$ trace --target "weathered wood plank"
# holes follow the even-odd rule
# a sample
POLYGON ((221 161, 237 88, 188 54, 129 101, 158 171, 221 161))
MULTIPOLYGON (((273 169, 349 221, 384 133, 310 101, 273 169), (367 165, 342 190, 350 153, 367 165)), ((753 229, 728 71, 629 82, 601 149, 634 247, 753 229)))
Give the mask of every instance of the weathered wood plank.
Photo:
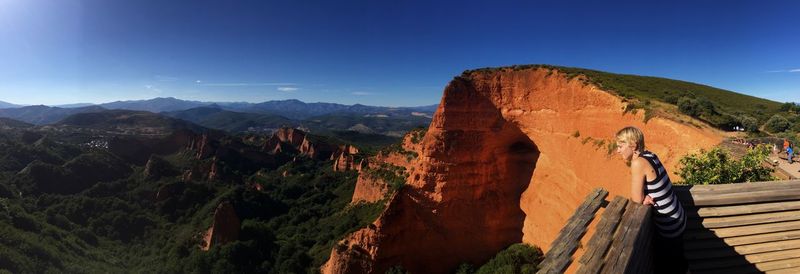
POLYGON ((580 273, 598 273, 603 262, 603 260, 613 238, 613 234, 621 220, 622 214, 629 200, 620 196, 616 196, 604 211, 592 237, 587 244, 586 250, 584 254, 579 260, 582 265, 577 272, 580 273))
POLYGON ((631 217, 634 213, 634 202, 628 202, 626 206, 623 214, 621 218, 621 221, 613 235, 613 239, 608 251, 604 259, 605 262, 602 267, 601 273, 612 273, 611 271, 612 265, 616 263, 617 258, 616 254, 621 253, 624 237, 629 236, 633 236, 629 232, 632 228, 632 219, 631 217))
POLYGON ((687 259, 696 260, 727 257, 733 257, 741 255, 755 254, 764 252, 788 250, 800 248, 800 239, 794 239, 796 240, 791 240, 745 245, 725 248, 713 249, 689 250, 684 253, 687 259))
POLYGON ((687 223, 687 228, 698 228, 702 227, 707 228, 719 228, 758 224, 774 223, 779 222, 800 220, 800 210, 794 211, 774 212, 755 214, 732 216, 724 217, 706 218, 702 219, 702 223, 698 222, 691 222, 687 223))
POLYGON ((753 235, 735 237, 706 239, 698 240, 686 241, 684 245, 685 250, 692 250, 705 249, 729 247, 749 244, 769 242, 796 239, 800 239, 800 227, 796 227, 797 230, 777 232, 753 235))
POLYGON ((600 273, 626 273, 631 262, 631 258, 637 244, 637 240, 642 237, 641 232, 643 224, 649 224, 651 218, 646 218, 650 211, 650 207, 630 202, 628 204, 631 208, 626 209, 626 213, 622 217, 622 223, 619 230, 615 234, 615 239, 612 244, 606 257, 606 261, 600 273), (627 214, 629 210, 632 214, 627 214))
POLYGON ((587 196, 583 203, 578 208, 573 215, 569 218, 567 223, 561 230, 558 237, 554 241, 541 264, 540 269, 537 273, 559 273, 563 272, 572 260, 572 255, 577 248, 581 237, 585 234, 588 225, 608 194, 608 191, 601 188, 597 188, 587 196))
POLYGON ((692 194, 690 198, 686 193, 676 193, 679 199, 686 207, 697 206, 712 206, 731 205, 757 203, 787 201, 795 201, 800 199, 800 186, 787 189, 782 189, 766 190, 746 192, 740 192, 717 194, 710 194, 702 196, 692 194))
POLYGON ((792 259, 789 259, 759 263, 755 264, 756 268, 762 271, 767 271, 783 269, 800 267, 800 258, 796 258, 792 259))
POLYGON ((653 233, 656 233, 654 229, 654 225, 651 220, 653 212, 650 207, 642 206, 646 208, 645 215, 641 218, 640 231, 632 250, 632 255, 625 273, 652 273, 653 271, 652 267, 653 259, 652 252, 653 254, 652 245, 653 233))
POLYGON ((775 251, 725 258, 711 259, 707 259, 692 261, 690 261, 691 269, 696 270, 722 268, 726 268, 757 263, 779 260, 785 259, 800 258, 800 249, 791 249, 789 250, 775 251))
POLYGON ((713 194, 721 194, 736 193, 776 189, 787 189, 800 186, 800 180, 783 180, 781 181, 775 181, 755 182, 741 183, 719 184, 711 185, 675 186, 675 191, 688 191, 694 195, 713 194))
POLYGON ((684 235, 684 241, 689 240, 713 238, 723 238, 761 234, 786 231, 797 230, 800 225, 800 221, 789 221, 777 223, 760 224, 736 227, 705 229, 697 229, 687 230, 684 235))
POLYGON ((732 206, 710 207, 701 207, 694 210, 687 208, 686 212, 688 218, 719 217, 750 214, 785 211, 792 210, 800 210, 800 201, 789 201, 787 202, 766 203, 758 204, 738 205, 732 206))
POLYGON ((800 267, 795 267, 791 268, 787 268, 783 269, 766 271, 767 274, 795 274, 800 273, 800 267))

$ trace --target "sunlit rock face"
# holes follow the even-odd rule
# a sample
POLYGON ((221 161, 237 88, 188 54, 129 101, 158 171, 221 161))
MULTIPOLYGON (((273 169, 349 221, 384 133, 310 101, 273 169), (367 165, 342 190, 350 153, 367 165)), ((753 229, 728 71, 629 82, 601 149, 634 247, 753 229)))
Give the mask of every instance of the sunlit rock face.
POLYGON ((215 211, 213 219, 213 223, 206 233, 203 240, 202 250, 208 250, 213 247, 238 240, 241 222, 236 213, 234 208, 230 202, 224 202, 219 204, 215 211))
POLYGON ((632 125, 644 130, 648 149, 658 154, 669 170, 675 170, 678 158, 688 152, 713 146, 722 139, 715 131, 656 117, 645 123, 643 113, 623 113, 626 104, 619 97, 588 84, 581 77, 569 79, 563 73, 543 68, 516 70, 511 68, 467 73, 452 80, 445 89, 440 105, 422 142, 414 149, 420 156, 408 165, 410 175, 405 187, 391 197, 383 214, 370 226, 348 235, 332 250, 330 259, 322 268, 323 273, 382 273, 396 265, 414 273, 449 273, 462 263, 480 265, 512 243, 525 242, 546 249, 585 195, 597 187, 604 187, 613 195, 628 196, 630 185, 629 169, 613 151, 613 137, 617 130, 632 125))

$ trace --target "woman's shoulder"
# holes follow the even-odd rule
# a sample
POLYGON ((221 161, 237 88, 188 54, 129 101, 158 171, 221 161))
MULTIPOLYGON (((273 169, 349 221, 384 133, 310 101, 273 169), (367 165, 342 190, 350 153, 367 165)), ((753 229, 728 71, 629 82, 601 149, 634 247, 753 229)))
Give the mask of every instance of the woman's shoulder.
POLYGON ((643 157, 635 157, 635 158, 631 160, 631 167, 634 168, 644 168, 649 166, 648 160, 643 157))

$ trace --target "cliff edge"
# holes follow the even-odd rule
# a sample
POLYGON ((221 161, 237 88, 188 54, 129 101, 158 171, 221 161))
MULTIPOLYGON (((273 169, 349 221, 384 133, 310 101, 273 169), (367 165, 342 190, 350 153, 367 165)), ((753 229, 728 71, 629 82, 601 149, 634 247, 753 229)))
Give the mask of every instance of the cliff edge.
POLYGON ((560 229, 585 195, 592 189, 602 186, 613 195, 628 196, 630 180, 628 168, 614 153, 613 136, 620 128, 631 125, 644 130, 647 149, 657 153, 671 172, 675 171, 679 157, 700 148, 709 148, 719 143, 722 137, 717 131, 706 126, 684 123, 656 116, 645 123, 644 112, 625 112, 627 103, 614 93, 600 89, 581 76, 571 77, 552 68, 532 67, 523 69, 507 68, 466 72, 449 83, 429 128, 417 149, 418 157, 408 164, 409 176, 405 186, 391 196, 383 213, 372 225, 349 235, 335 246, 328 261, 322 268, 322 273, 382 273, 396 265, 414 273, 449 273, 462 263, 480 265, 511 244, 521 242, 533 244, 546 250, 560 229))

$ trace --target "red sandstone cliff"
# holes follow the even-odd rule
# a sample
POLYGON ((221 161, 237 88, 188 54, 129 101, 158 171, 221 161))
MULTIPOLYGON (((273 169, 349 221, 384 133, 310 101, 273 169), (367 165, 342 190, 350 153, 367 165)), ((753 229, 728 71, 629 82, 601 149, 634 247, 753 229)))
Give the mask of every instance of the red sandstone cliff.
POLYGON ((403 168, 408 172, 413 171, 418 160, 418 154, 413 154, 420 150, 421 144, 417 138, 421 138, 422 131, 416 130, 405 135, 399 147, 392 151, 381 151, 375 156, 361 161, 358 165, 359 174, 352 199, 350 204, 356 204, 360 202, 372 203, 383 199, 387 194, 389 190, 388 184, 381 178, 374 176, 369 170, 375 169, 387 164, 393 166, 403 168))
POLYGON ((215 211, 213 219, 213 223, 206 233, 203 240, 202 250, 208 250, 214 246, 221 245, 230 242, 238 240, 241 223, 232 205, 228 202, 224 202, 219 204, 215 211))
POLYGON ((597 186, 607 188, 612 195, 628 196, 630 175, 624 163, 607 152, 607 145, 617 130, 630 124, 644 130, 648 149, 658 154, 669 170, 675 170, 678 157, 699 148, 708 148, 720 142, 721 136, 710 129, 696 127, 657 117, 644 124, 643 113, 624 114, 625 103, 618 97, 576 78, 567 79, 563 74, 540 68, 522 70, 504 69, 488 72, 474 72, 455 79, 446 87, 442 100, 425 137, 417 149, 420 159, 410 162, 410 176, 405 187, 391 198, 386 209, 374 224, 349 235, 332 250, 330 259, 322 268, 323 273, 382 273, 392 266, 399 265, 414 273, 447 273, 461 263, 481 264, 497 252, 513 243, 526 242, 547 249, 551 241, 586 193, 597 186))

